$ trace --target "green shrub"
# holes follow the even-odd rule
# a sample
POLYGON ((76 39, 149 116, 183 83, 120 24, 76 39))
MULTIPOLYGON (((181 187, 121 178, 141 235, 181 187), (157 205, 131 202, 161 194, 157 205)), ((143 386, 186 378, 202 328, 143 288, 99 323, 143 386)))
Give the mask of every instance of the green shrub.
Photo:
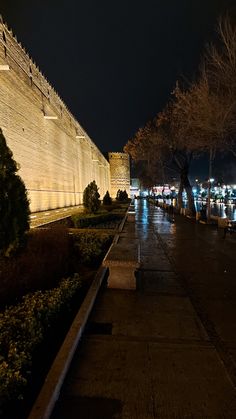
POLYGON ((112 204, 112 200, 108 191, 107 191, 103 198, 103 205, 111 206, 110 205, 112 204))
POLYGON ((117 201, 122 202, 127 201, 128 199, 128 195, 125 189, 124 191, 123 191, 119 189, 117 192, 116 199, 117 201))
POLYGON ((98 192, 98 188, 95 181, 93 181, 86 187, 83 193, 83 202, 84 206, 88 212, 92 213, 96 213, 98 210, 100 206, 100 202, 99 197, 100 199, 100 195, 98 192))
POLYGON ((109 213, 105 213, 103 214, 98 214, 94 215, 88 214, 82 214, 72 215, 71 219, 72 219, 75 228, 83 228, 94 227, 100 224, 104 223, 108 223, 112 221, 118 221, 122 219, 122 215, 109 213))
POLYGON ((92 232, 87 232, 85 233, 77 234, 74 238, 74 245, 78 252, 78 256, 81 263, 89 264, 90 265, 94 265, 98 262, 100 258, 104 256, 104 253, 108 248, 112 241, 113 236, 108 234, 103 234, 103 235, 92 232))
POLYGON ((73 296, 80 287, 82 283, 77 274, 72 278, 63 279, 58 287, 44 292, 40 291, 25 296, 20 304, 8 308, 2 313, 0 313, 0 406, 4 405, 7 401, 19 399, 23 398, 23 391, 30 373, 33 353, 35 349, 42 341, 46 333, 47 329, 51 327, 60 314, 61 310, 69 303, 73 296))
POLYGON ((29 207, 29 202, 27 196, 27 192, 23 181, 16 173, 18 170, 17 164, 13 158, 12 152, 7 145, 1 129, 0 130, 0 255, 8 256, 17 249, 24 243, 26 230, 29 230, 29 216, 30 212, 29 207))
POLYGON ((10 258, 4 258, 0 259, 0 307, 6 304, 10 304, 16 299, 29 292, 35 291, 38 289, 47 289, 55 287, 60 279, 68 276, 74 271, 71 265, 70 255, 71 249, 70 238, 67 229, 62 226, 56 226, 49 229, 32 229, 28 234, 27 246, 20 252, 10 258))

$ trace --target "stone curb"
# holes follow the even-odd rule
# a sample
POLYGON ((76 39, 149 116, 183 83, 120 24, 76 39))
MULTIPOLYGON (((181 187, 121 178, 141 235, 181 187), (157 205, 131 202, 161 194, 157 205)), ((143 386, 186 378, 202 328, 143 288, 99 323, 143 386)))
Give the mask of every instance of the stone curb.
POLYGON ((119 228, 118 229, 118 233, 122 232, 122 231, 124 227, 124 225, 127 219, 129 208, 129 206, 126 211, 125 215, 121 223, 120 224, 119 228))
POLYGON ((69 368, 78 344, 81 337, 98 292, 103 281, 107 273, 108 269, 101 266, 98 271, 80 308, 58 353, 46 378, 44 384, 28 417, 28 419, 49 419, 60 393, 60 391, 69 368))

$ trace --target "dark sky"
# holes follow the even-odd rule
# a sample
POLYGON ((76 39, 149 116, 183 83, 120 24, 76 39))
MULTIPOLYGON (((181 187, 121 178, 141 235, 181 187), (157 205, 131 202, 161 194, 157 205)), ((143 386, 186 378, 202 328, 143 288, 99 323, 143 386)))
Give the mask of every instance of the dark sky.
POLYGON ((5 20, 69 108, 93 140, 102 151, 120 151, 140 126, 162 109, 168 99, 177 79, 184 76, 190 80, 198 66, 205 43, 213 38, 217 17, 234 4, 235 0, 75 0, 0 0, 0 10, 5 20))

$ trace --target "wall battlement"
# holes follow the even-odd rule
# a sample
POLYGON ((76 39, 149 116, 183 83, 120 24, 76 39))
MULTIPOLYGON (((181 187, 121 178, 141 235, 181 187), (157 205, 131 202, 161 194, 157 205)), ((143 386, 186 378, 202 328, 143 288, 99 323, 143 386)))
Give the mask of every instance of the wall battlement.
POLYGON ((42 97, 42 113, 46 115, 48 114, 57 116, 65 125, 65 126, 70 128, 70 131, 74 131, 75 136, 81 136, 95 150, 100 153, 100 151, 83 128, 82 127, 55 90, 42 73, 37 65, 28 54, 25 49, 17 39, 17 38, 9 28, 0 15, 0 65, 8 65, 10 70, 14 71, 34 90, 38 90, 42 97))
POLYGON ((82 192, 89 182, 95 180, 99 187, 101 196, 105 194, 106 190, 110 190, 110 166, 106 159, 67 107, 51 85, 46 79, 18 41, 6 24, 0 18, 0 126, 13 153, 15 159, 20 165, 19 173, 26 185, 31 203, 31 211, 37 211, 82 203, 82 192))
MULTIPOLYGON (((1 61, 0 64, 5 63, 9 64, 9 68, 15 71, 28 82, 29 85, 34 85, 39 91, 43 95, 42 100, 42 110, 43 112, 43 106, 50 105, 58 115, 62 116, 62 114, 70 120, 74 120, 75 129, 80 127, 80 125, 72 115, 62 100, 41 72, 38 67, 30 57, 20 43, 18 43, 16 36, 14 36, 12 32, 0 18, 0 37, 1 53, 0 57, 1 61)), ((81 135, 84 133, 81 127, 81 135)))

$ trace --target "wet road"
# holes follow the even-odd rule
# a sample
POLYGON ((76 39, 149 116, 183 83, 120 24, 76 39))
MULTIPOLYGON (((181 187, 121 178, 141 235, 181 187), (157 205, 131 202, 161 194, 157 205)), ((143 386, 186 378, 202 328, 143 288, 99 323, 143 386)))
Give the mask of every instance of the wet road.
POLYGON ((236 337, 235 333, 236 327, 236 241, 234 236, 221 239, 214 227, 198 224, 188 219, 177 216, 174 221, 156 207, 149 207, 146 201, 138 201, 136 205, 136 223, 126 223, 120 238, 121 242, 141 242, 141 257, 142 265, 139 273, 137 291, 106 289, 101 290, 90 318, 90 323, 97 326, 87 333, 78 349, 55 411, 52 419, 73 418, 108 419, 114 418, 125 419, 184 419, 232 419, 236 417, 236 337))

